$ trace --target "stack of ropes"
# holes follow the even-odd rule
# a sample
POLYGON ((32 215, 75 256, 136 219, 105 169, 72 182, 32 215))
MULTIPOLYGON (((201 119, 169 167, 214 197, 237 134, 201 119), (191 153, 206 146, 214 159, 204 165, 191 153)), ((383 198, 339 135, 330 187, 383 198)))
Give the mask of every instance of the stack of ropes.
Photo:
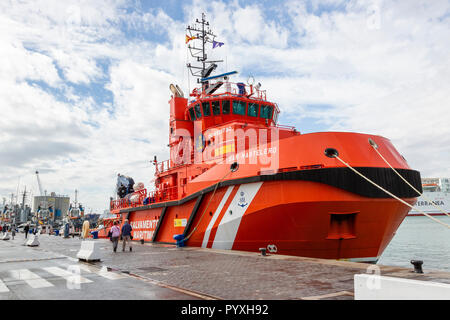
MULTIPOLYGON (((411 205, 380 186, 362 174, 352 167, 339 157, 337 153, 336 153, 331 156, 337 159, 346 166, 360 176, 376 187, 389 195, 395 199, 406 205, 412 209, 417 211, 421 213, 431 219, 437 222, 450 229, 450 225, 447 224, 437 219, 417 208, 411 205)), ((373 140, 369 138, 369 143, 378 154, 391 169, 405 182, 420 196, 422 194, 415 188, 399 174, 397 170, 395 170, 381 154, 377 151, 378 146, 373 140)), ((449 216, 445 211, 440 208, 431 201, 430 202, 437 208, 448 216, 449 216)))

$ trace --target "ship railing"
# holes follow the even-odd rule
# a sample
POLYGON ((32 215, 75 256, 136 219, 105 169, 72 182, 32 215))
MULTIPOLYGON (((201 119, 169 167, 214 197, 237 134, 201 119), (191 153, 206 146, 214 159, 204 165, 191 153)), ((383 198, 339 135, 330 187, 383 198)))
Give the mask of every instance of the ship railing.
POLYGON ((136 207, 142 205, 144 201, 147 196, 147 189, 144 188, 135 192, 130 194, 123 198, 111 201, 111 210, 123 209, 125 208, 136 207))
POLYGON ((167 201, 176 200, 178 196, 178 191, 177 187, 168 187, 157 190, 148 192, 146 188, 126 196, 125 198, 114 200, 112 200, 110 205, 112 210, 117 210, 138 207, 155 203, 163 202, 167 201))
POLYGON ((150 204, 167 201, 176 200, 178 197, 178 189, 175 185, 175 187, 168 187, 153 191, 149 192, 149 193, 146 204, 150 204))
POLYGON ((260 90, 258 86, 251 85, 247 85, 241 82, 237 82, 239 83, 225 81, 218 90, 211 94, 207 94, 207 90, 215 85, 217 82, 209 84, 208 89, 204 86, 200 88, 195 89, 191 95, 196 96, 200 96, 201 98, 208 97, 215 98, 213 97, 234 96, 241 97, 243 96, 254 99, 258 100, 267 101, 266 94, 266 90, 260 90))
MULTIPOLYGON (((163 173, 171 169, 173 169, 184 165, 184 163, 176 164, 174 164, 172 160, 163 160, 165 161, 158 162, 155 169, 157 174, 163 173)), ((193 161, 193 157, 191 157, 191 161, 193 161)))
POLYGON ((156 164, 156 169, 155 167, 156 173, 161 173, 166 171, 170 169, 170 160, 165 160, 156 164))
POLYGON ((276 127, 282 129, 290 130, 293 131, 297 131, 296 127, 295 126, 291 126, 278 124, 277 123, 276 127))

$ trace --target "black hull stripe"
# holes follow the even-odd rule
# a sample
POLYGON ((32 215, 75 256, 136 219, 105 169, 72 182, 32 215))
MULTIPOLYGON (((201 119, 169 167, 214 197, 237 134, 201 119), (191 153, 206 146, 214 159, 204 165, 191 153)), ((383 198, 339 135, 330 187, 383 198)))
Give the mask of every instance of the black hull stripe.
POLYGON ((199 194, 201 195, 198 197, 196 202, 194 206, 188 221, 183 233, 184 239, 187 235, 187 231, 189 230, 193 220, 195 217, 199 208, 203 198, 203 194, 199 194))
POLYGON ((164 217, 167 209, 167 207, 164 207, 162 210, 161 214, 156 227, 154 233, 153 232, 152 242, 155 242, 156 239, 161 226, 163 221, 164 221, 164 217))
MULTIPOLYGON (((346 167, 338 167, 334 168, 326 168, 285 172, 269 175, 261 175, 230 180, 220 182, 218 187, 224 187, 234 185, 251 183, 263 181, 284 181, 295 180, 316 182, 325 184, 369 198, 391 198, 386 193, 380 190, 356 174, 346 167)), ((389 168, 367 167, 355 167, 356 170, 396 196, 402 198, 414 198, 420 196, 389 168)), ((170 201, 137 207, 122 209, 119 213, 125 213, 163 207, 168 207, 182 204, 214 190, 215 184, 180 200, 170 201)), ((407 169, 396 169, 406 180, 418 190, 422 193, 422 187, 420 174, 418 171, 407 169)))

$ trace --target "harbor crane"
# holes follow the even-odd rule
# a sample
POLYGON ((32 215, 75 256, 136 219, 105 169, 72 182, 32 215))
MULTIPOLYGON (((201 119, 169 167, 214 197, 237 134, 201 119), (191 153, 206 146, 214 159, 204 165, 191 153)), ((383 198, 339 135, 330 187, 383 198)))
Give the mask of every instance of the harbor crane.
POLYGON ((44 194, 41 183, 39 176, 39 173, 36 169, 36 172, 34 173, 36 173, 38 185, 41 197, 42 196, 44 196, 44 194))

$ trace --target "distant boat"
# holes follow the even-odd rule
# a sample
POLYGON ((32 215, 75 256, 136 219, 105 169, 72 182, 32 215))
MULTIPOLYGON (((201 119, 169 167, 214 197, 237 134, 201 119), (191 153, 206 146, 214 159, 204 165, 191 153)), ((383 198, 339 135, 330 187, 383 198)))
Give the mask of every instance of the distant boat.
MULTIPOLYGON (((448 214, 450 214, 450 178, 422 178, 422 184, 423 194, 417 200, 416 207, 426 213, 433 216, 445 215, 442 211, 435 207, 437 206, 448 214)), ((412 210, 408 214, 408 216, 423 216, 419 211, 412 210)))

